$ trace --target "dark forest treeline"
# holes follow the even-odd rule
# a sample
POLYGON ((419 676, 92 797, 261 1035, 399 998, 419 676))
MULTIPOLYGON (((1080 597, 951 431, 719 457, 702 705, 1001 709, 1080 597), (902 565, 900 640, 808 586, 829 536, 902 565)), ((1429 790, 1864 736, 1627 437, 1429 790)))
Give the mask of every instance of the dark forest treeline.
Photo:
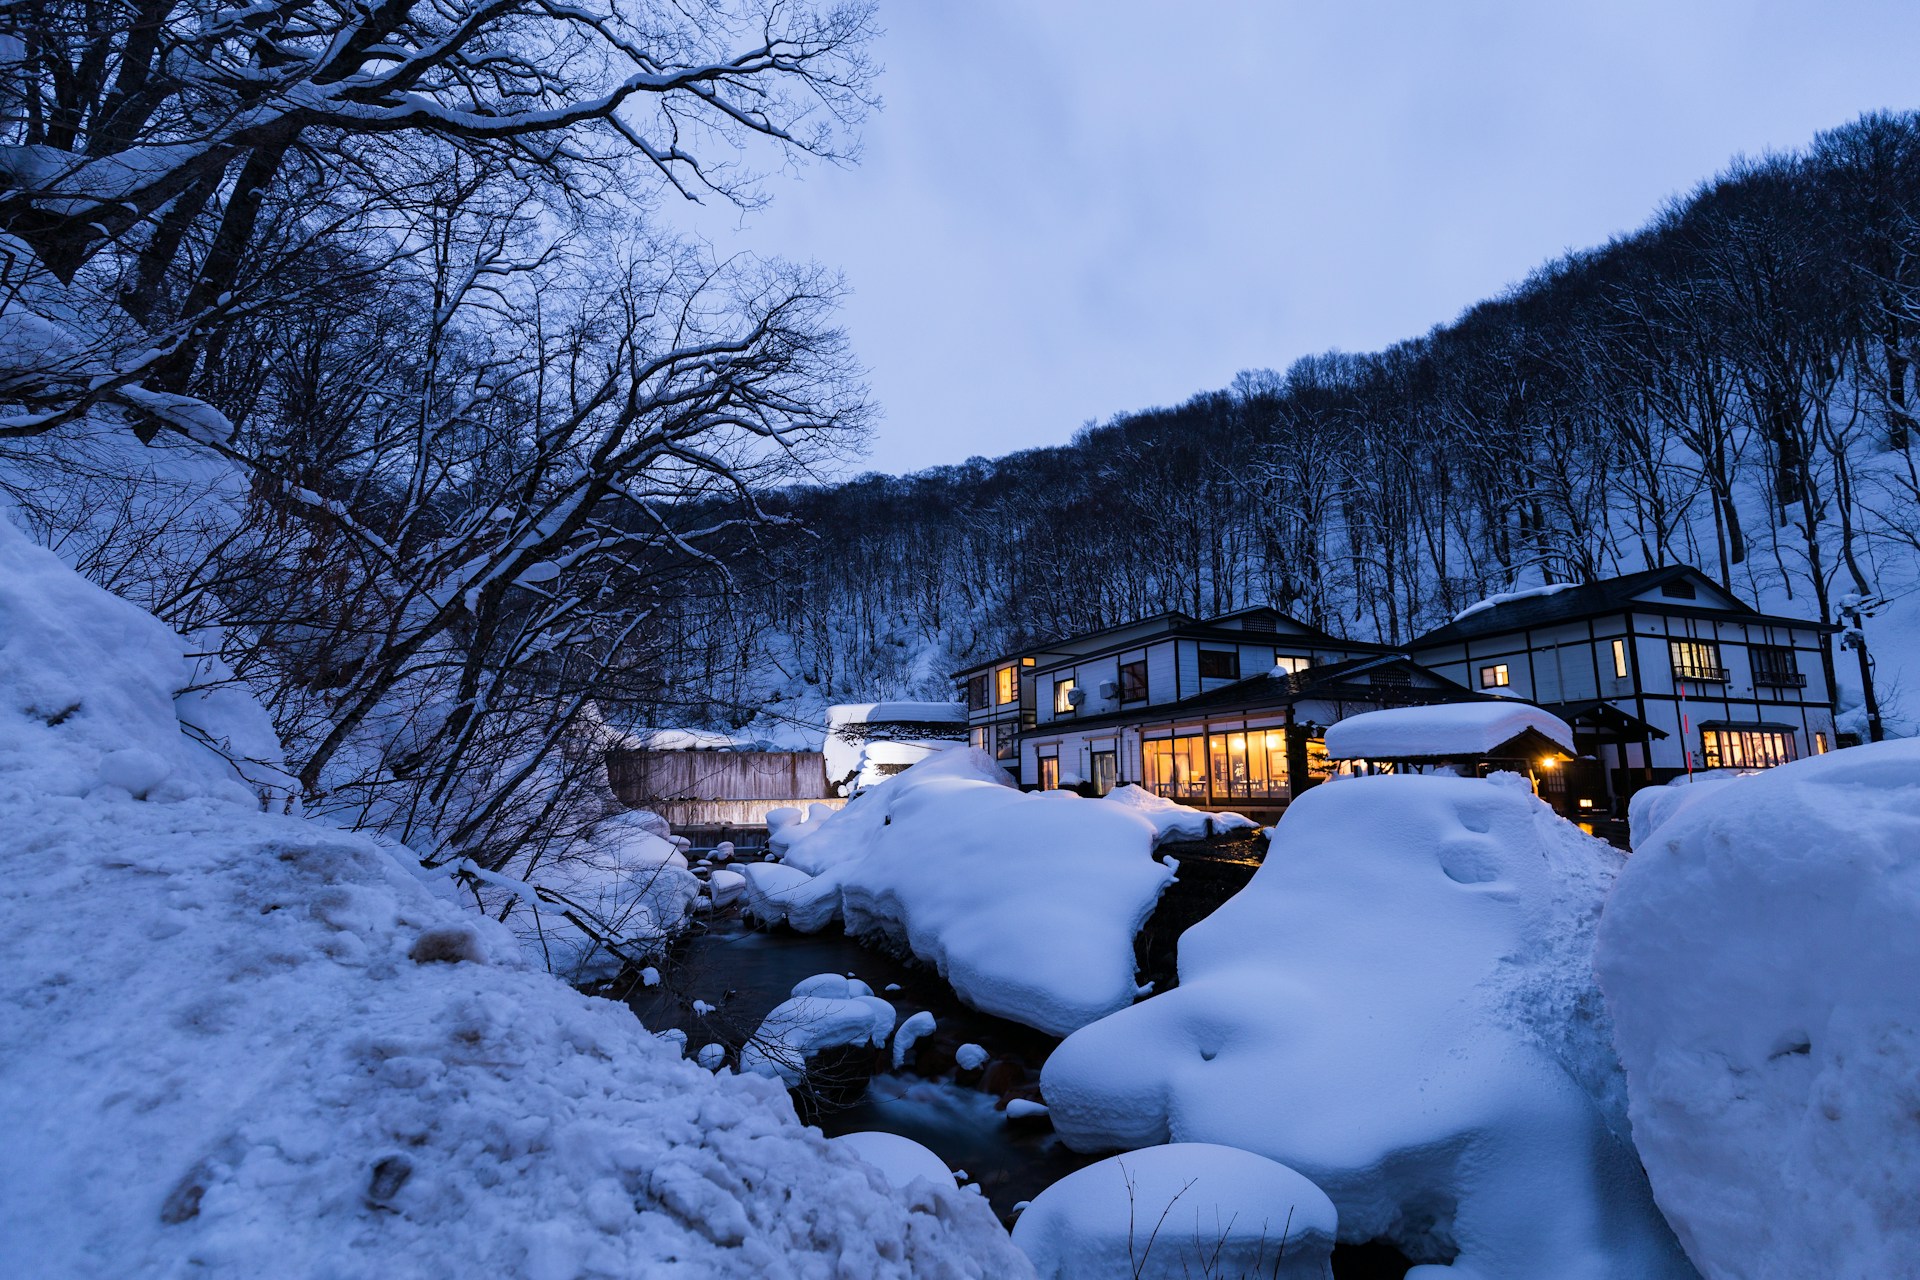
POLYGON ((1584 579, 1665 561, 1692 561, 1743 595, 1831 621, 1839 596, 1891 590, 1911 577, 1920 540, 1920 480, 1913 453, 1914 361, 1920 357, 1920 115, 1871 115, 1819 137, 1806 152, 1744 162, 1661 211, 1641 232, 1545 266, 1520 285, 1424 336, 1371 355, 1332 353, 1238 376, 1232 387, 1081 430, 1071 444, 922 472, 784 492, 779 505, 811 531, 784 544, 750 612, 790 641, 808 680, 853 691, 937 690, 942 660, 1173 609, 1202 615, 1265 600, 1339 633, 1402 640, 1514 581, 1584 579))

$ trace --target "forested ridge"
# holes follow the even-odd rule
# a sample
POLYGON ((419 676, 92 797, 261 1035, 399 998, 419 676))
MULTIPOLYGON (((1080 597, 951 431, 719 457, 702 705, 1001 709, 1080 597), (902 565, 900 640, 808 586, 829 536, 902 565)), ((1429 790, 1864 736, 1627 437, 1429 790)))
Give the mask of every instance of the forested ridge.
POLYGON ((1905 598, 1920 578, 1920 475, 1914 454, 1915 360, 1920 357, 1920 115, 1873 114, 1820 136, 1803 151, 1741 162, 1661 210, 1638 232, 1542 266, 1521 284, 1425 335, 1370 355, 1333 352, 1238 376, 1232 386, 1081 429, 1069 444, 892 477, 786 490, 775 505, 810 531, 781 545, 750 616, 796 646, 806 676, 849 693, 945 689, 943 667, 957 659, 1172 609, 1203 615, 1266 601, 1335 633, 1398 642, 1517 582, 1583 580, 1665 562, 1690 562, 1762 606, 1835 622, 1844 596, 1905 598))

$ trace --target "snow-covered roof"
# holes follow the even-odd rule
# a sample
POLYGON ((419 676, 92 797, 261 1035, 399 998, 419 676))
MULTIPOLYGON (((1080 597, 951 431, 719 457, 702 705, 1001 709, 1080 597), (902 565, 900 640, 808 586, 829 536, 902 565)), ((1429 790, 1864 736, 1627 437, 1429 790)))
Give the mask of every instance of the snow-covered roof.
POLYGON ((885 701, 865 704, 840 704, 829 707, 827 714, 829 731, 852 724, 888 722, 964 724, 966 717, 965 705, 954 702, 885 701))
POLYGON ((1506 700, 1385 709, 1345 718, 1328 728, 1324 739, 1329 758, 1395 760, 1483 755, 1531 729, 1570 751, 1574 750, 1572 729, 1565 721, 1535 706, 1506 700))
POLYGON ((1533 598, 1555 595, 1574 588, 1579 584, 1571 583, 1553 583, 1493 595, 1469 605, 1454 616, 1453 621, 1457 622, 1474 614, 1505 604, 1533 598))

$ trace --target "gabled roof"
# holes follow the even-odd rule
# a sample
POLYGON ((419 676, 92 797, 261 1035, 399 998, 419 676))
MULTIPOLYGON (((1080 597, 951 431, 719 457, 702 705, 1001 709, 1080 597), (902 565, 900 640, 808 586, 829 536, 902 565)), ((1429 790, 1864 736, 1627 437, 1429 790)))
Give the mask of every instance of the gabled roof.
POLYGON ((1813 620, 1760 614, 1697 569, 1686 565, 1668 565, 1550 591, 1518 593, 1463 613, 1447 624, 1416 638, 1407 646, 1415 651, 1486 635, 1494 635, 1628 611, 1693 615, 1724 614, 1751 621, 1776 623, 1829 630, 1831 626, 1813 620), (1703 588, 1730 603, 1724 604, 1683 599, 1641 600, 1642 594, 1681 580, 1689 581, 1697 591, 1703 588))
POLYGON ((1385 647, 1372 642, 1343 640, 1267 605, 1259 604, 1202 620, 1178 611, 1169 611, 1126 623, 1024 647, 964 666, 952 673, 956 679, 1032 656, 1048 655, 1048 661, 1038 664, 1041 669, 1104 653, 1109 650, 1132 648, 1136 639, 1119 640, 1128 632, 1143 631, 1137 642, 1169 634, 1190 638, 1236 643, 1274 643, 1285 649, 1289 642, 1355 650, 1387 652, 1385 647), (1267 616, 1286 627, 1269 631, 1224 624, 1267 616))

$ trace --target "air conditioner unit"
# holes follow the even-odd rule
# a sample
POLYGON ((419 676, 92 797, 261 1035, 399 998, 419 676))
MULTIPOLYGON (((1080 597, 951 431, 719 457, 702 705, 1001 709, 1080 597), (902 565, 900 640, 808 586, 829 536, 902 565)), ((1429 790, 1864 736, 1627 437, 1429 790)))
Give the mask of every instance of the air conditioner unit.
POLYGON ((1086 696, 1086 690, 1076 687, 1067 690, 1067 700, 1070 705, 1077 708, 1084 703, 1086 696))
POLYGON ((1098 696, 1104 701, 1113 701, 1118 695, 1118 684, 1113 680, 1101 680, 1097 687, 1098 696))

